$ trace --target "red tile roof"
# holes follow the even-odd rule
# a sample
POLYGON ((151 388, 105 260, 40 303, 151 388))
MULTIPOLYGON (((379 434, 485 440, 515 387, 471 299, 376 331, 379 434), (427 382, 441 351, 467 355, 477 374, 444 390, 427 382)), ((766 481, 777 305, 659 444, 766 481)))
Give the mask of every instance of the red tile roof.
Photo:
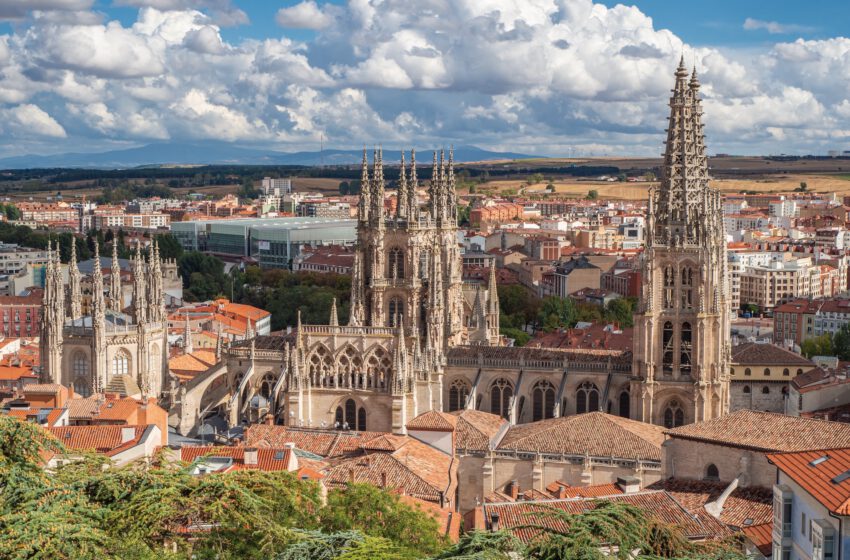
POLYGON ((458 417, 455 433, 455 447, 460 450, 481 451, 489 450, 497 435, 508 427, 508 422, 500 416, 476 410, 463 410, 450 413, 458 417))
POLYGON ((850 515, 850 477, 846 477, 842 480, 835 478, 850 472, 850 447, 840 449, 814 450, 801 452, 769 454, 767 459, 831 512, 838 515, 850 515))
POLYGON ((742 531, 758 550, 763 555, 767 557, 771 556, 772 552, 772 529, 773 523, 772 522, 742 528, 742 531))
MULTIPOLYGON (((739 528, 771 522, 773 513, 772 506, 772 489, 761 487, 737 487, 727 498, 720 516, 720 521, 729 526, 739 528)), ((646 488, 654 490, 663 490, 669 493, 687 509, 694 514, 703 512, 706 504, 716 500, 729 485, 722 482, 675 479, 668 479, 654 483, 646 488)))
POLYGON ((458 420, 457 417, 448 413, 432 410, 419 415, 407 423, 407 429, 412 430, 435 431, 454 431, 458 420))
POLYGON ((287 443, 294 443, 295 447, 323 457, 336 457, 360 451, 363 444, 385 433, 381 432, 350 432, 290 427, 273 425, 258 424, 249 426, 244 432, 244 442, 245 446, 282 448, 287 443))
POLYGON ((790 351, 774 344, 760 343, 745 343, 732 348, 732 353, 731 360, 733 365, 790 365, 814 368, 815 366, 813 362, 796 353, 790 351))
POLYGON ((76 450, 92 450, 110 456, 126 450, 138 444, 148 426, 133 426, 98 425, 94 426, 75 426, 53 427, 47 428, 67 449, 76 450), (133 430, 132 437, 126 441, 122 441, 123 429, 133 430))
POLYGON ((672 437, 699 441, 721 445, 769 452, 788 451, 842 447, 850 447, 850 424, 813 419, 793 417, 782 414, 744 410, 739 410, 715 419, 683 426, 663 432, 672 437))
POLYGON ((511 426, 499 445, 497 449, 575 455, 589 455, 595 457, 607 457, 637 460, 660 461, 664 429, 661 427, 600 412, 593 412, 511 426))
POLYGON ((185 446, 180 449, 182 461, 190 463, 202 457, 227 457, 233 459, 234 463, 230 470, 252 470, 275 471, 287 470, 293 450, 286 448, 282 449, 270 448, 257 448, 257 463, 253 465, 245 464, 244 458, 246 447, 202 446, 185 446))

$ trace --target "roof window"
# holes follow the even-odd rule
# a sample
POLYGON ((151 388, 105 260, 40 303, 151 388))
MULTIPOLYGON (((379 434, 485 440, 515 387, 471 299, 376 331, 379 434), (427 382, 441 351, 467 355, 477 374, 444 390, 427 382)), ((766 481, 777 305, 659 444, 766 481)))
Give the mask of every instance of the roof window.
POLYGON ((819 457, 809 462, 809 467, 814 467, 826 461, 830 458, 827 454, 823 456, 819 457))

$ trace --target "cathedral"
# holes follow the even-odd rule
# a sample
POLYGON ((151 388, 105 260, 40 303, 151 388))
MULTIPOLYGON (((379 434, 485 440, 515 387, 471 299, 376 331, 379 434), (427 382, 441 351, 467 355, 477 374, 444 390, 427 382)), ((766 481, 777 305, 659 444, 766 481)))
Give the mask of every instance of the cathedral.
POLYGON ((91 290, 88 314, 83 311, 83 279, 77 264, 75 245, 71 243, 72 252, 68 270, 67 290, 63 281, 58 248, 50 251, 45 280, 40 339, 42 382, 73 386, 76 393, 83 396, 108 391, 134 396, 159 398, 167 387, 167 326, 161 261, 156 243, 152 245, 149 260, 145 261, 137 244, 132 264, 132 300, 129 309, 124 304, 120 267, 114 242, 111 268, 108 277, 108 289, 100 264, 99 247, 95 245, 94 265, 90 281, 91 290))
POLYGON ((452 156, 434 155, 426 205, 420 204, 414 153, 407 168, 403 159, 395 212, 386 210, 381 151, 376 151, 371 170, 364 155, 349 325, 339 325, 335 306, 326 325, 299 325, 287 335, 258 337, 232 345, 225 353, 226 385, 209 384, 212 398, 196 398, 204 412, 221 403, 231 425, 257 420, 267 413, 278 422, 290 425, 405 433, 406 422, 423 411, 473 409, 497 414, 516 424, 597 410, 670 427, 719 417, 729 410, 730 300, 721 197, 709 184, 698 79, 680 64, 676 72, 660 184, 650 190, 647 235, 642 261, 642 295, 631 350, 518 348, 506 346, 499 335, 499 310, 494 269, 485 285, 466 285, 462 280, 456 218, 457 203, 452 156), (226 390, 227 398, 219 402, 216 391, 226 390))

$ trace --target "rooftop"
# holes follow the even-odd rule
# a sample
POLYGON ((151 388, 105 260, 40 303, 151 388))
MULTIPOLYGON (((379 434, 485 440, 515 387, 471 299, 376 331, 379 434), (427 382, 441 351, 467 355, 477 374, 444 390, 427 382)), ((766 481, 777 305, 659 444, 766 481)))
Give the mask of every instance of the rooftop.
POLYGON ((814 367, 813 362, 796 353, 773 344, 749 342, 732 347, 732 353, 731 360, 734 365, 788 365, 814 367))
POLYGON ((850 448, 813 450, 789 453, 768 454, 768 460, 831 512, 837 515, 850 515, 850 448))

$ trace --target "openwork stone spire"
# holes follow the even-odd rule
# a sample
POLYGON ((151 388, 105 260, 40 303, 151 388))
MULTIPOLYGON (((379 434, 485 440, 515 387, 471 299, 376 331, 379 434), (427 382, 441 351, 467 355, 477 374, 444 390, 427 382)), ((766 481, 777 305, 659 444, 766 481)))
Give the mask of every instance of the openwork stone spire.
POLYGON ((82 303, 81 274, 77 264, 76 239, 72 239, 71 248, 71 256, 69 264, 69 276, 68 287, 70 303, 70 319, 75 320, 82 316, 82 303))
POLYGON ((409 198, 407 193, 408 187, 405 166, 405 155, 403 149, 401 153, 399 183, 397 194, 397 210, 396 215, 399 220, 406 220, 409 214, 408 207, 408 202, 409 198))
POLYGON ((123 309, 123 300, 121 282, 121 273, 117 250, 118 242, 118 238, 114 237, 112 244, 112 257, 110 274, 109 308, 116 312, 121 312, 123 309))

